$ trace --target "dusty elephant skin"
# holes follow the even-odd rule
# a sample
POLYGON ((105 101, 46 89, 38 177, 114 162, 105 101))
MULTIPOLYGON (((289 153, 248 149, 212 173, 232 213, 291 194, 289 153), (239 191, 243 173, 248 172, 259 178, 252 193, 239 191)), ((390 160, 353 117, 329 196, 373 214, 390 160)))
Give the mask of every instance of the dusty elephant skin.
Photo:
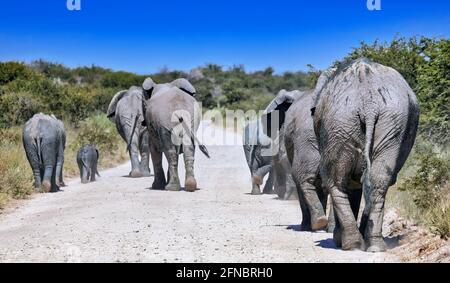
MULTIPOLYGON (((185 190, 191 192, 197 190, 197 183, 194 172, 194 165, 195 145, 198 141, 195 135, 199 126, 201 115, 201 110, 193 96, 195 95, 195 88, 185 79, 180 79, 168 84, 155 84, 151 78, 147 78, 143 83, 144 95, 146 100, 143 106, 143 113, 145 113, 145 123, 148 129, 150 138, 150 151, 154 168, 155 178, 151 189, 163 189, 175 191, 181 190, 180 180, 178 174, 178 164, 179 154, 183 153, 186 170, 185 179, 185 190), (163 152, 169 164, 168 173, 168 180, 166 181, 162 165, 162 158, 163 152)), ((199 145, 203 153, 208 156, 206 149, 203 145, 199 145)))
POLYGON ((107 116, 112 122, 116 124, 116 128, 123 139, 127 144, 127 149, 129 152, 132 168, 130 174, 129 172, 130 177, 147 177, 151 175, 149 167, 149 155, 148 132, 145 126, 141 126, 144 119, 142 109, 143 97, 142 88, 133 86, 128 90, 121 91, 116 94, 111 101, 107 112, 107 116))
POLYGON ((95 176, 99 174, 97 168, 99 156, 99 151, 95 146, 91 145, 85 145, 78 151, 77 156, 77 163, 80 171, 80 175, 81 181, 84 184, 95 181, 95 176))
MULTIPOLYGON (((327 201, 327 192, 322 188, 319 173, 319 165, 320 155, 318 150, 317 143, 313 128, 313 123, 310 110, 314 102, 314 95, 313 91, 294 91, 288 92, 282 89, 265 111, 266 119, 270 120, 271 114, 275 111, 280 111, 279 117, 282 117, 278 136, 280 143, 284 143, 288 161, 291 166, 290 171, 296 187, 299 198, 299 202, 302 212, 302 221, 300 229, 303 231, 315 231, 327 228, 327 230, 334 229, 333 225, 328 225, 328 221, 325 212, 327 201)), ((333 217, 330 217, 330 224, 334 222, 333 217)))
POLYGON ((66 138, 64 126, 62 122, 52 115, 50 116, 40 113, 33 116, 25 125, 23 131, 23 143, 27 158, 31 166, 34 177, 34 186, 38 191, 41 187, 46 192, 57 192, 61 186, 64 186, 63 177, 64 154, 66 138))
POLYGON ((261 195, 260 185, 262 185, 264 177, 269 174, 268 178, 264 186, 263 191, 264 194, 272 194, 273 192, 274 175, 272 163, 272 155, 263 154, 263 152, 261 151, 270 150, 271 142, 269 138, 264 134, 259 120, 257 121, 253 121, 244 127, 243 144, 243 148, 246 160, 251 173, 252 183, 252 188, 251 195, 261 195))
POLYGON ((415 140, 418 124, 419 108, 416 96, 402 76, 394 69, 363 59, 359 59, 336 69, 329 70, 322 75, 316 88, 317 97, 316 108, 311 110, 314 114, 314 128, 321 155, 320 166, 323 185, 329 190, 332 198, 334 211, 338 219, 334 233, 336 244, 345 250, 358 249, 374 252, 382 251, 386 249, 381 233, 385 198, 389 186, 395 184, 397 175, 407 158, 415 140), (357 183, 362 183, 365 205, 359 229, 356 221, 360 200, 355 192, 360 191, 357 183))

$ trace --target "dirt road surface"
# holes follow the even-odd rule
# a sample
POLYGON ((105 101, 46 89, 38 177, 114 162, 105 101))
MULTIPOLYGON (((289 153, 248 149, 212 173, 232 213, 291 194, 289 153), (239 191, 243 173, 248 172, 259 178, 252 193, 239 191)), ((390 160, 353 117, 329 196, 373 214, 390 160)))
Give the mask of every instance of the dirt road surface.
MULTIPOLYGON (((175 192, 149 190, 154 177, 135 179, 124 177, 130 170, 129 163, 102 172, 97 182, 84 185, 77 179, 69 181, 68 186, 58 193, 37 195, 0 216, 0 262, 221 262, 386 262, 399 261, 396 257, 388 253, 375 254, 358 251, 342 251, 334 247, 331 234, 323 232, 313 233, 288 230, 287 225, 298 225, 302 219, 298 201, 280 201, 273 195, 252 196, 248 194, 251 188, 250 177, 241 145, 212 145, 208 147, 212 159, 207 159, 197 150, 195 167, 199 190, 193 193, 183 191, 175 192)), ((221 132, 205 122, 202 127, 213 142, 221 139, 221 132)), ((227 131, 226 140, 242 141, 239 135, 227 131)), ((184 167, 180 161, 180 178, 184 181, 184 167)))

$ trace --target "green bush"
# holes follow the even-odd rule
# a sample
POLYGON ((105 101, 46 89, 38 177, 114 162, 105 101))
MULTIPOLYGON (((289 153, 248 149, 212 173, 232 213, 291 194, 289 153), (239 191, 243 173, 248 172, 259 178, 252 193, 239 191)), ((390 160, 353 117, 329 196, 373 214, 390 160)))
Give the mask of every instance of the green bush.
POLYGON ((45 108, 37 98, 28 92, 10 92, 0 96, 0 127, 4 128, 25 123, 29 119, 36 113, 41 111, 45 111, 45 108))
POLYGON ((80 123, 80 127, 77 131, 77 136, 75 142, 71 146, 74 151, 79 149, 82 146, 88 144, 92 144, 96 146, 100 151, 111 154, 118 150, 118 146, 120 143, 120 137, 117 132, 116 128, 114 124, 110 122, 104 114, 98 114, 100 115, 93 116, 86 119, 80 123))
POLYGON ((427 209, 433 206, 442 198, 444 193, 443 189, 448 180, 450 172, 450 162, 441 158, 437 154, 430 152, 425 154, 423 153, 418 155, 418 167, 416 173, 412 176, 403 180, 402 186, 399 186, 399 190, 407 191, 412 194, 415 204, 421 209, 427 209))
POLYGON ((2 138, 0 141, 0 208, 4 206, 10 198, 23 198, 33 192, 33 176, 24 152, 21 140, 21 128, 12 128, 10 129, 4 129, 0 130, 2 138))

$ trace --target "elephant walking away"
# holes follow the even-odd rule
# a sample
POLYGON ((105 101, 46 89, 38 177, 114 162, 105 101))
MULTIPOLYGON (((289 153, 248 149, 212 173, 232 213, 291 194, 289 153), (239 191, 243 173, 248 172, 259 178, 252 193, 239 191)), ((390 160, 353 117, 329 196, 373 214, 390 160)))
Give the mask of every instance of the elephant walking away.
POLYGON ((78 151, 77 156, 77 163, 80 171, 80 175, 81 181, 84 184, 95 181, 95 177, 96 175, 100 176, 98 172, 97 168, 99 157, 99 151, 95 146, 91 145, 85 145, 78 151))
POLYGON ((37 190, 43 189, 44 192, 57 192, 61 186, 64 186, 63 177, 64 154, 66 139, 65 129, 62 122, 52 115, 51 116, 40 113, 34 115, 25 125, 23 131, 23 145, 34 176, 34 185, 37 190))
POLYGON ((147 129, 142 124, 144 120, 144 115, 142 111, 143 97, 143 92, 142 88, 133 86, 128 90, 121 91, 116 94, 111 101, 107 112, 107 116, 112 122, 116 124, 116 128, 123 139, 127 144, 127 151, 129 152, 131 163, 131 172, 129 173, 130 177, 146 177, 151 176, 149 165, 149 138, 147 129))
POLYGON ((249 122, 244 128, 243 143, 243 148, 247 163, 250 170, 252 182, 252 188, 251 195, 257 195, 261 194, 260 188, 266 175, 269 174, 268 178, 264 186, 263 193, 266 194, 273 194, 274 174, 272 162, 272 155, 271 151, 272 143, 269 137, 264 134, 260 120, 249 122))
POLYGON ((200 150, 209 158, 208 150, 197 139, 196 134, 201 118, 201 110, 197 102, 193 96, 195 95, 195 89, 186 79, 180 79, 168 84, 155 84, 151 78, 147 78, 143 84, 145 101, 143 105, 143 112, 145 116, 145 124, 148 128, 150 139, 150 150, 154 167, 155 178, 151 189, 163 189, 177 191, 181 190, 180 180, 178 174, 178 162, 179 154, 184 154, 185 170, 186 168, 185 190, 191 192, 197 190, 197 183, 194 172, 194 166, 195 144, 199 145, 200 150), (166 157, 169 165, 168 172, 168 180, 166 181, 162 165, 162 158, 163 152, 166 157))
POLYGON ((344 250, 359 249, 374 252, 382 251, 386 249, 382 234, 382 226, 385 198, 388 188, 395 184, 398 173, 407 159, 416 137, 419 117, 419 107, 415 94, 401 75, 393 69, 362 58, 342 65, 337 70, 330 70, 322 74, 320 79, 323 83, 319 86, 315 106, 312 110, 315 134, 317 138, 319 151, 321 155, 320 166, 322 183, 331 194, 334 210, 337 217, 334 241, 344 250), (361 192, 361 186, 365 201, 365 205, 359 229, 357 223, 361 192))
MULTIPOLYGON (((313 122, 310 110, 314 104, 315 100, 313 91, 295 91, 289 92, 282 90, 267 108, 265 114, 269 122, 272 118, 273 111, 279 111, 278 115, 280 120, 278 124, 280 128, 278 137, 284 141, 287 158, 290 165, 290 172, 299 196, 299 202, 302 213, 301 231, 315 231, 327 228, 327 230, 334 229, 328 222, 326 215, 327 198, 328 194, 322 187, 319 172, 319 166, 320 156, 313 127, 313 122)), ((333 223, 333 215, 329 214, 331 219, 330 223, 333 223)))

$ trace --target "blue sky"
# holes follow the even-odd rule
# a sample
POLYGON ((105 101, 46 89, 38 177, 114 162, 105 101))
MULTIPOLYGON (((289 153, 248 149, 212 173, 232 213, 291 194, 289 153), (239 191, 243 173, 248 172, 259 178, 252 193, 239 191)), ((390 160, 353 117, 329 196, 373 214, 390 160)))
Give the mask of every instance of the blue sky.
POLYGON ((423 35, 427 36, 450 37, 450 0, 381 0, 382 11, 369 11, 366 7, 366 0, 305 1, 301 0, 210 0, 206 1, 190 0, 145 1, 141 0, 116 1, 106 0, 81 0, 81 11, 67 11, 66 0, 26 0, 10 1, 2 0, 0 4, 0 61, 15 60, 28 62, 40 58, 64 64, 72 67, 93 64, 117 70, 125 70, 140 73, 153 73, 165 65, 170 69, 187 70, 206 63, 215 63, 226 66, 242 63, 249 72, 271 66, 278 72, 289 70, 304 70, 309 63, 320 69, 328 67, 333 61, 342 57, 361 41, 390 40, 397 34, 405 36, 423 35))

